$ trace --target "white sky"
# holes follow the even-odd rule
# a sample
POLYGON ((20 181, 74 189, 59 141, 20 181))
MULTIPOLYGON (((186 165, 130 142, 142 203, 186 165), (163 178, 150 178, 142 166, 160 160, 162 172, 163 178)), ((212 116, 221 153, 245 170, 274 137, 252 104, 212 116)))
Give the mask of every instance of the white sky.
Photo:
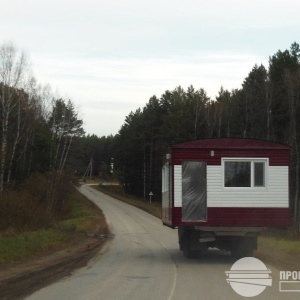
POLYGON ((172 90, 180 85, 185 89, 192 84, 196 89, 204 88, 211 98, 215 98, 222 85, 226 89, 240 88, 243 81, 255 64, 263 64, 267 67, 269 57, 278 51, 288 49, 294 41, 300 43, 299 35, 300 29, 300 0, 294 0, 171 0, 40 0, 0 0, 1 13, 0 24, 0 43, 10 41, 29 54, 33 72, 39 83, 48 84, 63 97, 69 97, 79 109, 86 133, 101 135, 117 134, 129 113, 146 104, 152 95, 159 97, 167 90, 172 90))

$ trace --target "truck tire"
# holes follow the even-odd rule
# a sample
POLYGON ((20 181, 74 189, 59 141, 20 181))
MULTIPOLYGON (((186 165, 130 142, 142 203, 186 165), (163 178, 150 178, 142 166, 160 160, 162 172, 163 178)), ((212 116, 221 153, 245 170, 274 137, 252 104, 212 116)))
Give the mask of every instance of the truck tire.
POLYGON ((244 237, 233 243, 231 249, 231 255, 236 259, 244 257, 252 257, 257 244, 257 237, 244 237))
POLYGON ((187 230, 184 235, 182 239, 182 248, 184 256, 189 259, 196 258, 197 256, 197 251, 191 249, 191 236, 189 232, 187 230))
POLYGON ((233 258, 238 259, 245 257, 253 257, 253 254, 254 250, 249 248, 247 249, 248 248, 241 249, 243 248, 236 248, 238 249, 233 249, 231 250, 231 254, 233 258))

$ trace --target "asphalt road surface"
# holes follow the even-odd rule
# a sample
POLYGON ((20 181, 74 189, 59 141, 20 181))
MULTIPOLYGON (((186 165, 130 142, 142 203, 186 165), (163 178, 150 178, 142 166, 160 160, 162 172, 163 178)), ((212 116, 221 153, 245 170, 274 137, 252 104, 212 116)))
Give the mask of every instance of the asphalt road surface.
MULTIPOLYGON (((235 292, 226 280, 225 271, 229 271, 235 260, 231 258, 229 253, 211 249, 205 257, 194 259, 186 259, 178 248, 177 231, 162 225, 161 221, 145 212, 110 197, 84 184, 80 189, 82 193, 101 208, 105 215, 113 235, 114 235, 97 256, 92 259, 87 267, 78 270, 68 277, 38 291, 25 299, 36 300, 61 300, 73 299, 96 300, 100 299, 109 300, 117 300, 121 299, 136 300, 148 299, 163 300, 201 299, 205 300, 226 299, 246 299, 235 292)), ((279 271, 270 265, 265 264, 272 270, 272 286, 267 287, 262 293, 251 299, 299 299, 300 292, 279 292, 279 271)))

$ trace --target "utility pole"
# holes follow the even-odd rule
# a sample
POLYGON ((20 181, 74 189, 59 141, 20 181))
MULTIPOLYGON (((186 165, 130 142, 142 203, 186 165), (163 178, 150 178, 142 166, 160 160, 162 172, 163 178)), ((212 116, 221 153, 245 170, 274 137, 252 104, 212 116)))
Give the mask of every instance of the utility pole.
POLYGON ((91 158, 90 162, 85 172, 83 177, 89 176, 91 179, 93 172, 93 167, 92 160, 93 162, 92 158, 91 158))

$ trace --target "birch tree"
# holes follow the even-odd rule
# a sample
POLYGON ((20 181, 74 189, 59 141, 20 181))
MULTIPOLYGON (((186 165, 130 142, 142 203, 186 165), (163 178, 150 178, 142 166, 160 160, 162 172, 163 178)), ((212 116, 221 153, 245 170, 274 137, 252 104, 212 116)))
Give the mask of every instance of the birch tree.
POLYGON ((1 89, 0 94, 1 116, 1 138, 0 142, 1 146, 0 159, 0 193, 2 193, 4 188, 6 168, 7 168, 8 152, 8 137, 10 129, 12 125, 11 122, 13 121, 11 117, 14 109, 17 107, 18 103, 17 97, 14 97, 15 90, 20 87, 25 70, 27 60, 26 56, 23 52, 19 52, 12 43, 7 43, 0 46, 0 79, 1 89))

